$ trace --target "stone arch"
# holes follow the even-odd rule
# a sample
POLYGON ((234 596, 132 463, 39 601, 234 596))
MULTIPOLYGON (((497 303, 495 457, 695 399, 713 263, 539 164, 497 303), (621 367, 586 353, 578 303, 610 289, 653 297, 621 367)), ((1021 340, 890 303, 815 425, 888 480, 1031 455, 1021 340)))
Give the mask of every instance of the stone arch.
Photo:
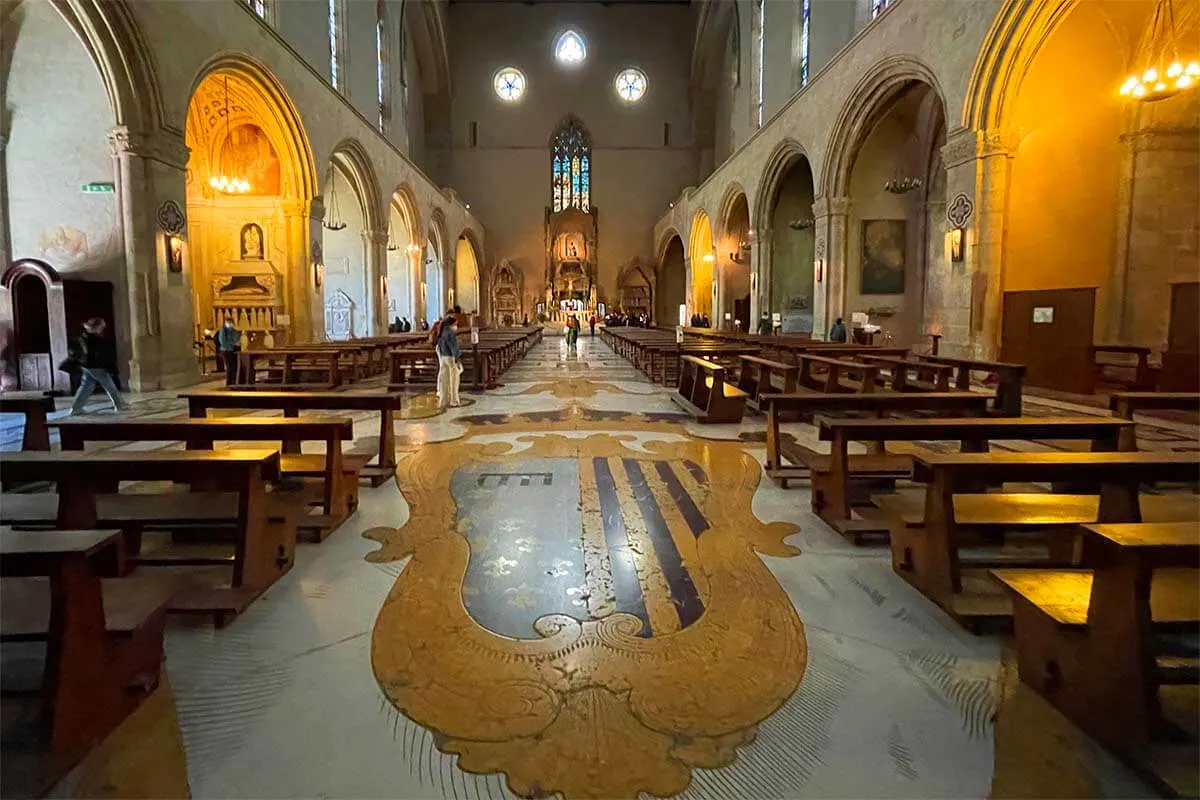
POLYGON ((802 145, 793 138, 788 137, 779 142, 768 158, 758 185, 758 192, 752 207, 753 217, 759 230, 769 225, 771 212, 782 181, 789 170, 801 158, 811 161, 802 145))
POLYGON ((334 149, 330 161, 345 173, 349 179, 362 208, 366 231, 379 232, 386 230, 379 205, 381 191, 369 158, 359 142, 354 139, 344 139, 334 149))
POLYGON ((655 298, 655 306, 654 321, 659 325, 672 326, 677 323, 679 306, 687 304, 687 262, 683 238, 672 228, 659 249, 657 291, 655 298))
POLYGON ((49 0, 89 50, 106 87, 116 123, 143 134, 159 130, 163 118, 161 92, 145 42, 127 2, 123 0, 101 3, 84 0, 49 0))
POLYGON ((728 187, 721 202, 718 233, 714 242, 717 250, 715 264, 716 270, 717 300, 714 311, 722 319, 720 324, 714 318, 714 325, 723 324, 725 313, 731 314, 730 320, 740 322, 744 332, 749 324, 752 285, 750 260, 751 252, 750 240, 753 232, 749 202, 747 195, 740 185, 735 183, 728 187))
POLYGON ((460 305, 465 313, 479 313, 482 298, 481 289, 482 277, 480 268, 481 252, 474 231, 466 227, 457 237, 456 251, 454 263, 454 304, 460 305))
POLYGON ((426 241, 422 266, 422 275, 424 311, 431 325, 434 319, 444 314, 447 308, 446 301, 447 276, 446 272, 448 259, 446 224, 445 214, 441 208, 436 208, 432 211, 426 234, 426 241))
POLYGON ((688 304, 692 314, 706 316, 712 321, 715 309, 714 297, 715 285, 713 278, 716 258, 711 221, 706 210, 700 209, 695 212, 690 226, 688 250, 689 275, 688 304))
POLYGON ((214 76, 226 75, 246 83, 260 99, 281 147, 280 161, 297 165, 294 176, 282 176, 284 195, 310 202, 320 193, 316 164, 306 132, 298 111, 285 89, 269 68, 254 58, 243 54, 220 54, 202 65, 192 83, 190 95, 194 99, 202 83, 214 76), (288 185, 287 180, 294 180, 296 185, 288 185))
POLYGON ((897 56, 882 61, 862 79, 851 93, 839 114, 826 147, 820 182, 821 194, 827 197, 842 197, 846 195, 855 158, 860 147, 882 116, 886 115, 892 102, 914 84, 925 84, 933 90, 945 109, 945 95, 931 69, 923 63, 909 56, 897 56))
POLYGON ((388 241, 385 259, 387 280, 384 284, 387 308, 386 317, 390 324, 398 317, 411 322, 418 317, 416 307, 419 261, 421 252, 422 230, 415 196, 408 184, 401 184, 393 190, 388 206, 388 241))
POLYGON ((657 263, 661 266, 666 255, 666 251, 671 245, 673 240, 678 239, 682 245, 683 238, 675 226, 671 226, 665 230, 659 239, 656 249, 656 257, 657 263))
POLYGON ((654 317, 657 298, 656 270, 636 260, 624 267, 619 273, 617 282, 618 302, 621 311, 627 315, 636 316, 645 313, 648 319, 654 317))
MULTIPOLYGON (((750 214, 748 195, 740 182, 732 182, 726 188, 722 196, 718 209, 717 219, 719 224, 718 230, 718 236, 724 237, 727 232, 727 225, 739 199, 747 205, 747 213, 750 214)), ((751 216, 752 220, 756 218, 751 216)))
MULTIPOLYGON (((335 309, 331 316, 330 303, 349 298, 351 303, 350 328, 344 335, 352 337, 376 334, 382 330, 388 309, 384 302, 387 225, 380 207, 381 192, 369 158, 358 141, 344 138, 334 149, 330 159, 323 194, 326 210, 324 245, 326 260, 326 320, 343 319, 345 315, 335 309), (353 194, 354 206, 347 207, 346 198, 338 195, 340 183, 353 194)), ((327 335, 341 339, 342 331, 332 331, 327 328, 327 335)))
POLYGON ((322 316, 314 291, 318 278, 309 269, 319 255, 310 243, 320 242, 310 215, 317 199, 317 176, 309 141, 296 108, 276 77, 262 63, 243 55, 224 54, 203 64, 192 85, 185 125, 185 140, 189 148, 186 188, 188 235, 185 268, 191 265, 193 321, 197 329, 216 327, 229 315, 253 345, 269 339, 303 341, 319 334, 322 316), (251 182, 248 193, 224 192, 210 185, 210 179, 226 174, 251 182), (291 318, 286 326, 278 320, 281 314, 291 318))

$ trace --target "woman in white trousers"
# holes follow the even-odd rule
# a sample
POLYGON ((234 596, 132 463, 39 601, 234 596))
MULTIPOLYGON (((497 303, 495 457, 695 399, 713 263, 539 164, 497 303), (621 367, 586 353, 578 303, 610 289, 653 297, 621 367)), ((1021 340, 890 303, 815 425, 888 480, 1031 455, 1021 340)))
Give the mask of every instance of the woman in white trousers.
POLYGON ((452 315, 448 315, 442 323, 435 349, 439 359, 439 368, 437 390, 440 408, 460 407, 459 388, 462 369, 460 362, 461 352, 457 338, 457 319, 452 315))

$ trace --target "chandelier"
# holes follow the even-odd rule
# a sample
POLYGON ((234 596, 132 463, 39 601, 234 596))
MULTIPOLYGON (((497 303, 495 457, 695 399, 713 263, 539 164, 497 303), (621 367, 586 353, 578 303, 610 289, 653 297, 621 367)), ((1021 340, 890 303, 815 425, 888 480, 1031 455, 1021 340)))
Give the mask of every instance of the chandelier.
MULTIPOLYGON (((247 194, 251 188, 250 183, 245 179, 235 176, 218 175, 210 177, 209 182, 210 187, 219 192, 227 194, 247 194)), ((228 76, 224 77, 224 113, 227 129, 226 141, 231 140, 231 125, 228 92, 228 76)))
POLYGON ((336 192, 335 167, 331 161, 329 168, 327 185, 329 186, 329 203, 322 224, 326 230, 339 231, 347 228, 347 223, 341 218, 340 207, 336 192))
POLYGON ((921 188, 923 184, 920 178, 905 177, 891 179, 885 183, 884 188, 886 192, 899 195, 906 194, 916 189, 921 188))
POLYGON ((1153 19, 1138 49, 1134 63, 1141 71, 1130 75, 1120 87, 1120 95, 1147 102, 1161 100, 1197 87, 1200 83, 1200 61, 1193 59, 1185 63, 1179 56, 1176 22, 1172 0, 1159 0, 1155 8, 1153 19))

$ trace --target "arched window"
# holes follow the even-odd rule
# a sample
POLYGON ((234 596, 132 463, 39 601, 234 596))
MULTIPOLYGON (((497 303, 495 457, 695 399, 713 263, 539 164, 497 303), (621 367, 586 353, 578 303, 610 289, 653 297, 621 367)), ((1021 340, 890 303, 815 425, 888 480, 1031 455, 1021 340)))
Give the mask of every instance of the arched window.
POLYGON ((556 213, 573 206, 585 212, 590 209, 590 139, 579 120, 569 116, 558 128, 551 142, 552 158, 552 187, 553 209, 556 213))

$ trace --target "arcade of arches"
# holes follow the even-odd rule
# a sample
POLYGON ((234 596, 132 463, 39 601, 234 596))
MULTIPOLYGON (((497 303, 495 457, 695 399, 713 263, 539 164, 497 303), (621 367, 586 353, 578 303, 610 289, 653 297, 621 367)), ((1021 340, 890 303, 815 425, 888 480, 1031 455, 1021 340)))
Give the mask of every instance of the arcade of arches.
POLYGON ((1 795, 61 797, 667 798, 1196 796, 1196 491, 1200 428, 1200 0, 635 0, 592 2, 345 0, 0 0, 0 555, 1 795), (222 387, 210 334, 228 318, 240 332, 254 386, 222 387), (1116 375, 1169 408, 1113 409, 1097 381, 1116 375), (458 308, 460 361, 421 332, 458 308), (78 398, 71 386, 111 368, 122 395, 78 398), (1049 482, 1075 469, 1096 481, 1067 496, 1049 482), (109 323, 93 352, 76 346, 93 316, 109 323), (1145 75, 1173 47, 1182 63, 1145 75), (853 342, 826 345, 840 319, 853 342), (70 454, 71 435, 98 438, 70 454), (987 573, 1019 561, 1039 569, 987 573))

